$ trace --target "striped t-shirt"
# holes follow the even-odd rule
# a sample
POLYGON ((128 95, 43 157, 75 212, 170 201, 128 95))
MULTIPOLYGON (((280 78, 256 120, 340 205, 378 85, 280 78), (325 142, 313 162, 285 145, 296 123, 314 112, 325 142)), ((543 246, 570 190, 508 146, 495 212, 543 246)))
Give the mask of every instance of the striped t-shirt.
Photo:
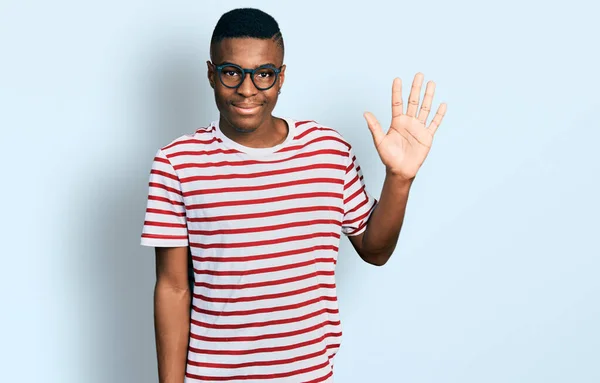
POLYGON ((290 130, 285 142, 270 148, 247 148, 228 138, 221 132, 217 121, 191 135, 181 137, 159 150, 153 162, 150 178, 148 202, 141 241, 142 245, 158 247, 190 247, 193 261, 194 283, 186 382, 222 382, 237 383, 282 382, 333 382, 333 359, 340 346, 341 332, 334 272, 342 233, 349 236, 362 233, 377 201, 367 193, 360 168, 351 147, 338 132, 315 122, 285 119, 290 130))

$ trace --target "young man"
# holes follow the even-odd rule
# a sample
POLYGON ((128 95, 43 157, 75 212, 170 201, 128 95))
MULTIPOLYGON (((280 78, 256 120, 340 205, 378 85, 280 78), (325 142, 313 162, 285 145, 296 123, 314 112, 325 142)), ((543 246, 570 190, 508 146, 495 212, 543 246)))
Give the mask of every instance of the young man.
POLYGON ((429 151, 435 133, 447 108, 442 104, 429 127, 425 127, 434 94, 434 83, 428 83, 422 107, 418 110, 423 75, 416 75, 404 113, 400 79, 393 80, 391 129, 385 134, 372 114, 364 114, 386 171, 386 178, 379 202, 368 194, 352 147, 338 132, 315 122, 271 116, 285 79, 284 44, 276 20, 256 9, 237 9, 223 15, 214 29, 207 74, 221 118, 192 134, 178 138, 158 151, 152 166, 147 210, 141 244, 156 248, 155 326, 160 382, 307 382, 331 382, 333 378, 333 359, 340 345, 341 335, 334 273, 341 233, 347 236, 362 259, 373 265, 384 265, 394 250, 401 229, 411 183, 429 151), (188 285, 188 250, 193 260, 193 292, 188 285))

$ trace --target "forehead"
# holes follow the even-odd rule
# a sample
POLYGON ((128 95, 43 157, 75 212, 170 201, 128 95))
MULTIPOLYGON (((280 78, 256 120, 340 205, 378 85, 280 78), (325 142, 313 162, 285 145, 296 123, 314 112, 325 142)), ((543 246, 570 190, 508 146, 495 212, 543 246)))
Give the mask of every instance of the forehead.
POLYGON ((241 38, 227 38, 213 46, 213 61, 217 64, 228 62, 240 65, 244 67, 251 68, 268 63, 274 64, 278 66, 282 66, 283 56, 282 51, 275 41, 271 39, 241 38))

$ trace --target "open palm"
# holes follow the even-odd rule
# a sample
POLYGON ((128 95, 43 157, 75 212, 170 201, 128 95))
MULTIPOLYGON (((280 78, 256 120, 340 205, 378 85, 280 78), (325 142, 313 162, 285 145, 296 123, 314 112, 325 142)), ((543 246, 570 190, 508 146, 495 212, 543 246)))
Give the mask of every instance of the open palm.
POLYGON ((427 85, 424 98, 418 114, 417 112, 424 74, 416 73, 408 100, 407 112, 403 114, 402 81, 398 78, 394 79, 392 90, 392 120, 388 132, 384 133, 379 123, 373 114, 367 112, 364 116, 372 134, 376 149, 388 173, 410 180, 414 178, 427 156, 431 147, 434 135, 441 123, 446 111, 446 104, 442 103, 433 119, 427 128, 426 122, 430 112, 436 84, 430 80, 427 85))

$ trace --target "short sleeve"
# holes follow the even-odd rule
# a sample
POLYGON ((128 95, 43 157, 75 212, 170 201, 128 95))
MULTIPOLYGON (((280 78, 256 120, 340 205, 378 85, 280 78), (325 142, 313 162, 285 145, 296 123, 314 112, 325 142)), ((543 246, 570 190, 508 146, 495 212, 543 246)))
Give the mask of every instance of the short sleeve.
POLYGON ((350 149, 344 183, 344 215, 342 225, 342 231, 345 235, 350 236, 358 235, 365 231, 368 220, 378 201, 367 192, 361 168, 351 148, 350 149))
POLYGON ((141 245, 156 247, 181 247, 188 246, 188 237, 186 219, 186 213, 180 181, 170 161, 160 149, 153 162, 150 174, 147 205, 141 238, 141 245))

